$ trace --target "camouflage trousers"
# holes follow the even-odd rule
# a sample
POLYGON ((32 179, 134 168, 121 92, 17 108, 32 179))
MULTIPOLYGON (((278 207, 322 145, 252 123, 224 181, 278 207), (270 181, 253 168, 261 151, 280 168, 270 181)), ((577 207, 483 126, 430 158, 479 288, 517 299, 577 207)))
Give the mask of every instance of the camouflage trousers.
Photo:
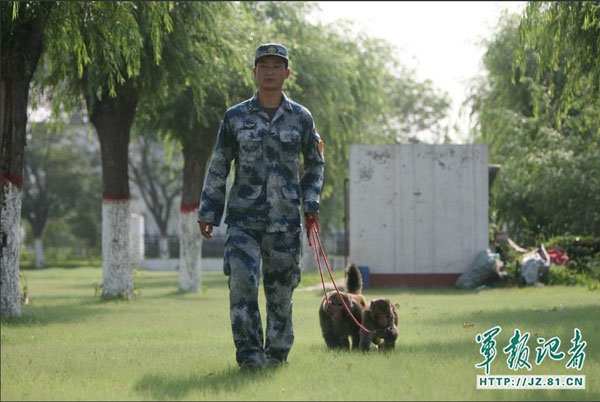
POLYGON ((292 295, 300 280, 300 231, 269 233, 238 228, 230 226, 227 231, 224 260, 224 273, 229 276, 230 302, 230 316, 237 361, 240 365, 250 362, 261 364, 285 362, 294 340, 292 317, 292 295), (258 294, 261 259, 267 316, 266 339, 263 346, 263 332, 258 303, 258 294))

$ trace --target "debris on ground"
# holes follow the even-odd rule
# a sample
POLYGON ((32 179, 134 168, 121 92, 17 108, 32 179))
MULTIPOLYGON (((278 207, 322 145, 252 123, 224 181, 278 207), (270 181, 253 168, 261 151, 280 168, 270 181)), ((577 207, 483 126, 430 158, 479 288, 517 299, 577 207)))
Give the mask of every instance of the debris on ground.
POLYGON ((550 265, 550 257, 543 244, 540 247, 523 255, 521 265, 521 276, 526 285, 544 286, 539 281, 542 276, 548 272, 550 265))
POLYGON ((551 263, 558 265, 561 265, 568 266, 569 262, 569 258, 566 253, 562 252, 559 247, 552 247, 547 250, 551 263))
POLYGON ((472 289, 481 285, 493 275, 497 270, 496 266, 497 260, 500 264, 502 262, 494 256, 489 249, 481 251, 476 257, 465 272, 460 275, 455 284, 456 287, 464 289, 472 289))

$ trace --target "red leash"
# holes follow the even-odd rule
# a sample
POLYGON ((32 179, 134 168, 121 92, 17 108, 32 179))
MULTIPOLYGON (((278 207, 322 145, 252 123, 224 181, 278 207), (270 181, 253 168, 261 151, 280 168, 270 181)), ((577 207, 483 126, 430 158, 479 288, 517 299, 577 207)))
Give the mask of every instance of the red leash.
POLYGON ((326 267, 335 289, 342 304, 346 311, 357 326, 367 333, 374 334, 375 332, 368 329, 359 323, 352 313, 342 297, 333 277, 319 234, 319 226, 316 219, 308 219, 307 217, 306 222, 307 234, 309 246, 314 249, 315 254, 325 296, 328 309, 330 304, 324 282, 319 254, 323 257, 326 267))

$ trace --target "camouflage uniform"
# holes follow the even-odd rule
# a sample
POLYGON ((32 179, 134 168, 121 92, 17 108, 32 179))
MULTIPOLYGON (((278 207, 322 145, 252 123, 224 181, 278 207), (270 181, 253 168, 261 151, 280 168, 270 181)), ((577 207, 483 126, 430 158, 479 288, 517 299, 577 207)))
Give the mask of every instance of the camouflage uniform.
POLYGON ((231 162, 235 160, 235 179, 229 195, 225 222, 228 226, 224 260, 224 273, 229 276, 230 300, 230 314, 237 361, 241 365, 250 360, 259 363, 285 361, 294 339, 292 321, 292 294, 300 279, 300 253, 301 203, 305 213, 318 211, 320 193, 323 181, 324 160, 319 150, 321 142, 310 113, 307 109, 283 96, 281 103, 271 121, 260 104, 257 92, 252 98, 230 108, 221 123, 216 145, 208 171, 198 213, 198 221, 211 222, 215 225, 220 224, 225 204, 226 180, 229 173, 231 162), (267 322, 266 341, 263 349, 263 335, 257 299, 261 259, 267 307, 267 322), (304 171, 301 181, 299 177, 300 153, 304 158, 304 171))

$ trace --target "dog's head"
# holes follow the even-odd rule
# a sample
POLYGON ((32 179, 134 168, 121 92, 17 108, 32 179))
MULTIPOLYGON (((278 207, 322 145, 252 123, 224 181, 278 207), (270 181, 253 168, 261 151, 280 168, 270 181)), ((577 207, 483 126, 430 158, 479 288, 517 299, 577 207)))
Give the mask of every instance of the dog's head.
POLYGON ((372 300, 369 307, 370 313, 373 320, 379 327, 384 328, 393 325, 394 321, 394 317, 395 307, 389 299, 380 299, 382 298, 372 300))

